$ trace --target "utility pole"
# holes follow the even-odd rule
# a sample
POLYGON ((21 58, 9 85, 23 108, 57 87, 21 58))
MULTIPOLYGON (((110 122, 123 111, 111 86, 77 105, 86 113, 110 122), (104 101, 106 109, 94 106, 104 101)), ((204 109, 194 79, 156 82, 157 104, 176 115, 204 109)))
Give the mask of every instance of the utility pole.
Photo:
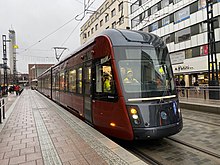
POLYGON ((7 89, 6 89, 8 85, 7 70, 7 51, 6 44, 7 40, 6 39, 6 35, 2 35, 3 47, 3 59, 2 57, 3 61, 3 66, 4 72, 3 85, 4 91, 3 89, 4 94, 3 92, 4 95, 7 94, 7 89))
POLYGON ((219 99, 219 84, 218 75, 217 58, 216 51, 215 36, 214 25, 214 21, 216 21, 213 16, 213 0, 206 0, 207 17, 207 21, 208 39, 208 70, 209 82, 209 86, 211 87, 209 91, 209 98, 212 99, 219 99))

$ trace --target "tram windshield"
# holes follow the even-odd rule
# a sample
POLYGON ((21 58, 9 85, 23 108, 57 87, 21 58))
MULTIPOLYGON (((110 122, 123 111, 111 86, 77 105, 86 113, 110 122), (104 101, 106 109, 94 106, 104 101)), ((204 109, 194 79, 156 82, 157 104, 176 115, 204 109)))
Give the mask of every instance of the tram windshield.
POLYGON ((115 48, 115 55, 118 62, 118 73, 120 76, 121 82, 126 98, 133 98, 152 97, 165 96, 175 94, 175 87, 173 77, 172 68, 167 48, 163 48, 157 49, 153 47, 149 46, 150 47, 125 47, 127 48, 119 47, 115 48))

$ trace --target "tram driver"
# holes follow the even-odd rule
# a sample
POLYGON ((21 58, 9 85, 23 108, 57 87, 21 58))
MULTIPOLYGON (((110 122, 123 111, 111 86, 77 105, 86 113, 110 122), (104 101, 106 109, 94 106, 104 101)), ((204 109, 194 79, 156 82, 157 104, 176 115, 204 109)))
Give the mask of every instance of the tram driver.
POLYGON ((124 80, 122 81, 125 83, 133 83, 140 84, 133 76, 133 71, 132 70, 128 70, 127 73, 127 74, 124 80))

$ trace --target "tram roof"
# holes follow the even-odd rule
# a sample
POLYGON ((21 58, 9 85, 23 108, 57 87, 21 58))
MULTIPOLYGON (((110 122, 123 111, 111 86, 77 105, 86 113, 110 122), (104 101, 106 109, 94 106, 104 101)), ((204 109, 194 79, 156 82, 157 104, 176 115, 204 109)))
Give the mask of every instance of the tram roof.
POLYGON ((94 43, 95 39, 101 36, 105 36, 109 37, 111 41, 113 46, 142 46, 143 44, 147 45, 151 45, 155 47, 160 47, 164 48, 166 45, 162 39, 158 36, 154 34, 141 31, 137 31, 125 29, 107 29, 105 30, 96 36, 92 38, 84 44, 82 45, 77 49, 71 53, 66 57, 60 61, 55 64, 52 68, 55 67, 64 61, 68 59, 78 52, 84 49, 90 45, 90 44, 94 43))

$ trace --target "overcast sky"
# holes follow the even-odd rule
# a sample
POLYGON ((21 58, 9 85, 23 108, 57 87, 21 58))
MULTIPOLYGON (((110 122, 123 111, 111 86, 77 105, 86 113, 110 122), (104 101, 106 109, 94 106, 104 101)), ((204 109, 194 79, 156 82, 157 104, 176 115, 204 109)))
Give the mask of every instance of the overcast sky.
MULTIPOLYGON (((88 15, 80 22, 72 19, 79 15, 77 18, 81 18, 82 14, 78 15, 83 12, 83 0, 0 0, 0 33, 1 37, 0 42, 0 63, 2 63, 2 35, 6 34, 8 39, 8 30, 10 29, 15 30, 16 34, 16 42, 19 48, 17 51, 17 71, 23 73, 28 73, 28 64, 41 63, 56 63, 55 55, 53 47, 58 46, 63 46, 69 49, 64 52, 63 57, 64 57, 80 46, 80 28, 83 24, 89 17, 88 15), (59 27, 64 26, 61 28, 59 27)), ((98 8, 105 0, 86 0, 87 4, 88 3, 94 2, 89 9, 94 10, 98 8)), ((7 57, 9 54, 7 50, 7 57)), ((10 46, 7 44, 7 48, 10 46)), ((9 60, 8 63, 9 66, 9 60)))

